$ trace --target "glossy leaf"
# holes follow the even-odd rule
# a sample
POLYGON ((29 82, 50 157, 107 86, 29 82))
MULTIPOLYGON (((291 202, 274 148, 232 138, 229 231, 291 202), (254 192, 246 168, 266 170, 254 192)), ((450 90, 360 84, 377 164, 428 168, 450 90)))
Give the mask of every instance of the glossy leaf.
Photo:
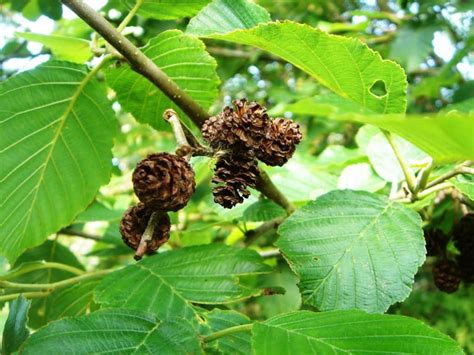
POLYGON ((415 273, 425 260, 425 249, 420 217, 417 213, 400 204, 381 196, 361 191, 343 190, 336 190, 320 197, 292 214, 279 228, 280 237, 276 243, 293 269, 300 278, 299 286, 304 302, 323 310, 348 309, 356 308, 371 312, 385 312, 391 304, 403 300, 409 295, 415 273))
POLYGON ((190 353, 201 354, 202 352, 197 335, 191 325, 185 321, 177 319, 161 322, 156 316, 136 311, 113 309, 108 309, 95 312, 89 315, 64 319, 52 323, 33 334, 21 349, 23 354, 38 354, 57 353, 58 349, 71 353, 89 354, 94 353, 110 353, 117 354, 121 353, 160 354, 181 354, 190 353))
POLYGON ((306 311, 301 311, 279 315, 261 323, 256 323, 252 330, 252 344, 255 355, 266 354, 352 354, 356 353, 367 354, 422 354, 463 354, 462 348, 451 338, 415 319, 396 315, 375 315, 353 310, 351 311, 337 311, 317 313, 306 311))
POLYGON ((28 337, 30 333, 27 327, 27 319, 28 311, 31 301, 28 301, 22 294, 18 298, 10 302, 9 307, 9 313, 3 330, 2 349, 2 354, 11 354, 17 351, 21 345, 28 337))
MULTIPOLYGON (((183 18, 192 16, 198 12, 201 8, 207 4, 211 0, 182 0, 178 1, 174 0, 143 0, 138 12, 143 17, 161 20, 169 20, 183 18)), ((120 3, 124 5, 129 9, 131 9, 135 6, 136 2, 135 0, 113 0, 113 3, 120 3)))
MULTIPOLYGON (((161 33, 150 41, 143 49, 144 54, 150 58, 174 81, 197 102, 207 110, 217 97, 217 88, 219 84, 219 79, 216 73, 216 61, 204 50, 204 45, 199 39, 176 30, 170 30, 161 33)), ((109 69, 106 73, 107 82, 116 91, 118 100, 125 110, 130 111, 139 122, 146 123, 158 129, 169 129, 169 125, 164 120, 162 116, 165 109, 172 108, 185 117, 181 110, 153 84, 124 64, 122 67, 109 69)))
POLYGON ((105 306, 138 309, 157 314, 161 318, 166 319, 171 316, 193 319, 197 314, 193 304, 221 304, 233 302, 261 294, 261 289, 245 286, 239 283, 239 276, 263 273, 270 271, 269 267, 263 263, 263 259, 254 251, 245 249, 234 248, 223 245, 207 245, 188 247, 159 254, 145 259, 107 276, 95 290, 95 300, 105 306))
POLYGON ((262 22, 267 22, 271 21, 270 14, 262 7, 248 0, 214 0, 200 11, 196 16, 191 19, 187 28, 187 33, 200 36, 216 33, 224 33, 232 31, 236 29, 246 29, 251 28, 262 22))
POLYGON ((262 199, 250 205, 243 213, 243 217, 246 221, 261 222, 268 221, 275 218, 285 216, 285 212, 283 208, 278 205, 270 200, 266 199, 262 199))
MULTIPOLYGON (((370 139, 366 152, 370 162, 378 175, 386 181, 391 182, 399 182, 405 180, 405 176, 400 166, 399 162, 385 136, 381 133, 377 133, 370 139)), ((394 140, 405 162, 410 166, 418 166, 422 163, 427 161, 428 156, 411 143, 395 135, 394 140)))
POLYGON ((105 87, 89 74, 86 67, 64 62, 48 62, 30 71, 21 73, 4 82, 0 88, 0 128, 3 133, 0 145, 1 170, 0 175, 2 201, 0 216, 2 236, 0 243, 0 253, 14 261, 25 249, 41 244, 50 234, 71 223, 77 214, 89 205, 100 186, 109 180, 111 169, 111 149, 116 128, 115 116, 106 97, 105 87))
POLYGON ((373 192, 377 191, 383 188, 386 184, 386 182, 379 178, 375 173, 370 165, 366 163, 359 163, 357 164, 353 164, 348 166, 342 171, 338 181, 338 189, 365 190, 363 191, 373 192))
POLYGON ((472 138, 474 135, 474 114, 440 114, 436 116, 431 116, 411 115, 406 117, 399 115, 363 115, 349 114, 334 117, 338 119, 358 122, 372 124, 378 127, 394 133, 400 136, 415 145, 429 155, 439 164, 474 159, 474 141, 472 138))
POLYGON ((217 33, 206 35, 206 37, 219 39, 254 46, 267 51, 284 59, 307 73, 340 96, 347 98, 375 112, 382 113, 400 113, 405 112, 406 104, 406 91, 407 85, 405 73, 399 65, 391 61, 383 60, 378 53, 373 51, 356 39, 328 34, 309 26, 288 21, 262 24, 250 29, 235 31, 223 34, 217 33), (386 93, 379 95, 373 93, 373 84, 383 84, 386 93))
POLYGON ((14 34, 18 37, 23 38, 29 41, 38 42, 49 48, 55 57, 59 59, 81 64, 85 62, 92 57, 92 53, 89 41, 79 38, 54 35, 48 35, 26 32, 17 32, 14 34))

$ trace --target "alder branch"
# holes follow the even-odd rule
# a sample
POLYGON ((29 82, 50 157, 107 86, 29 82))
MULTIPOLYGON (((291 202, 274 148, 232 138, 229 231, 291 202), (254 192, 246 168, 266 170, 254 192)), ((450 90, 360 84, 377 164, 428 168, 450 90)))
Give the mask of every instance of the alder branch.
POLYGON ((161 91, 185 112, 199 128, 205 120, 209 117, 208 113, 172 80, 149 58, 130 41, 112 26, 107 20, 88 5, 81 0, 61 0, 63 4, 69 8, 74 12, 99 34, 123 56, 128 62, 133 70, 145 77, 158 87, 161 91))
POLYGON ((246 231, 245 234, 245 242, 244 240, 245 245, 249 245, 253 243, 256 239, 270 231, 275 230, 277 229, 279 225, 283 222, 284 218, 280 217, 276 218, 271 220, 263 223, 259 226, 254 229, 246 231))
MULTIPOLYGON (((115 28, 102 16, 92 8, 81 0, 61 0, 63 4, 69 8, 74 12, 99 34, 127 60, 133 70, 145 77, 157 87, 189 116, 194 123, 200 128, 204 122, 210 115, 169 77, 149 58, 115 28)), ((296 209, 288 200, 276 187, 272 182, 266 173, 262 171, 258 178, 257 185, 257 189, 267 197, 284 208, 288 214, 290 214, 296 209)))

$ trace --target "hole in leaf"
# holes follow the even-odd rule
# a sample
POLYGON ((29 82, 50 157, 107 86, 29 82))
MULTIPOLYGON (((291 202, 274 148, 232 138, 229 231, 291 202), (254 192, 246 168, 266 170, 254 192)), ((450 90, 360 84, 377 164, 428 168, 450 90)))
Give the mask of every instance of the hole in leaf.
POLYGON ((380 98, 386 95, 387 94, 387 90, 385 84, 385 82, 381 80, 377 80, 377 81, 373 83, 369 90, 371 94, 372 94, 375 96, 380 98))

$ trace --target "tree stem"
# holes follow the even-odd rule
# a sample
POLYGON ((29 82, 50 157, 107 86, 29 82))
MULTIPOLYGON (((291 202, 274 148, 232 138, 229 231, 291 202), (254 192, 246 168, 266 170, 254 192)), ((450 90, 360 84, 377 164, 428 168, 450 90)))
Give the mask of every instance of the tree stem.
POLYGON ((205 120, 209 117, 208 113, 173 81, 149 58, 142 53, 135 45, 119 32, 106 20, 92 8, 81 0, 61 0, 63 4, 67 6, 97 32, 111 45, 128 61, 133 70, 144 76, 154 84, 168 97, 177 105, 200 127, 205 120))
POLYGON ((101 277, 115 270, 111 269, 106 269, 84 274, 79 276, 56 282, 47 284, 31 284, 15 283, 7 281, 0 281, 0 288, 13 288, 29 290, 52 290, 75 284, 79 282, 95 278, 101 277))
POLYGON ((462 174, 474 174, 474 169, 468 167, 471 166, 473 162, 471 161, 467 161, 462 164, 456 167, 451 171, 439 177, 426 185, 426 188, 430 188, 447 180, 457 175, 462 174))
MULTIPOLYGON (((149 58, 99 14, 92 8, 81 0, 61 0, 64 5, 68 7, 74 12, 99 34, 127 60, 133 70, 145 77, 157 87, 171 100, 186 113, 193 122, 199 127, 211 116, 169 77, 149 58)), ((271 181, 267 174, 263 172, 258 176, 257 189, 270 199, 281 206, 290 214, 296 209, 281 192, 276 187, 271 181)))
POLYGON ((48 296, 51 293, 47 291, 36 291, 34 292, 16 293, 5 295, 0 296, 0 302, 4 302, 8 301, 13 300, 22 295, 26 298, 30 299, 33 298, 40 298, 48 296))
POLYGON ((203 340, 206 344, 206 342, 210 342, 225 336, 240 332, 246 331, 250 331, 253 327, 253 323, 249 324, 245 324, 232 327, 224 329, 203 337, 203 340))
POLYGON ((411 193, 416 194, 415 183, 415 178, 413 173, 409 167, 404 160, 402 155, 395 142, 394 138, 390 132, 382 130, 394 153, 398 161, 403 172, 409 189, 411 193))
POLYGON ((254 229, 250 230, 248 230, 245 234, 245 239, 244 241, 245 245, 249 245, 253 243, 256 239, 268 232, 272 230, 276 230, 281 223, 283 222, 284 218, 278 217, 276 218, 271 220, 263 223, 259 226, 254 229))
POLYGON ((256 185, 258 190, 268 198, 277 204, 284 208, 288 215, 289 215, 295 211, 295 207, 277 187, 273 183, 267 173, 260 168, 260 173, 257 178, 257 183, 256 185))

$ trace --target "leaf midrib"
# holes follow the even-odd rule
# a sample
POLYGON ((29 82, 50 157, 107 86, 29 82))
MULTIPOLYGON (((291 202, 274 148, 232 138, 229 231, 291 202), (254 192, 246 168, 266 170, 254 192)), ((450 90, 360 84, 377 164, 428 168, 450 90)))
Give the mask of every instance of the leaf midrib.
MULTIPOLYGON (((71 99, 63 114, 59 117, 59 123, 52 140, 51 147, 48 152, 45 162, 44 166, 41 171, 38 182, 34 188, 35 192, 29 209, 26 214, 28 215, 27 219, 24 223, 24 226, 21 235, 24 235, 26 230, 28 226, 32 215, 32 211, 35 205, 41 185, 44 179, 46 171, 54 151, 59 138, 61 137, 62 130, 80 95, 86 86, 94 76, 100 68, 100 65, 97 65, 93 70, 88 73, 80 83, 77 89, 71 97, 71 99)), ((19 242, 21 238, 17 238, 15 240, 19 242)))

